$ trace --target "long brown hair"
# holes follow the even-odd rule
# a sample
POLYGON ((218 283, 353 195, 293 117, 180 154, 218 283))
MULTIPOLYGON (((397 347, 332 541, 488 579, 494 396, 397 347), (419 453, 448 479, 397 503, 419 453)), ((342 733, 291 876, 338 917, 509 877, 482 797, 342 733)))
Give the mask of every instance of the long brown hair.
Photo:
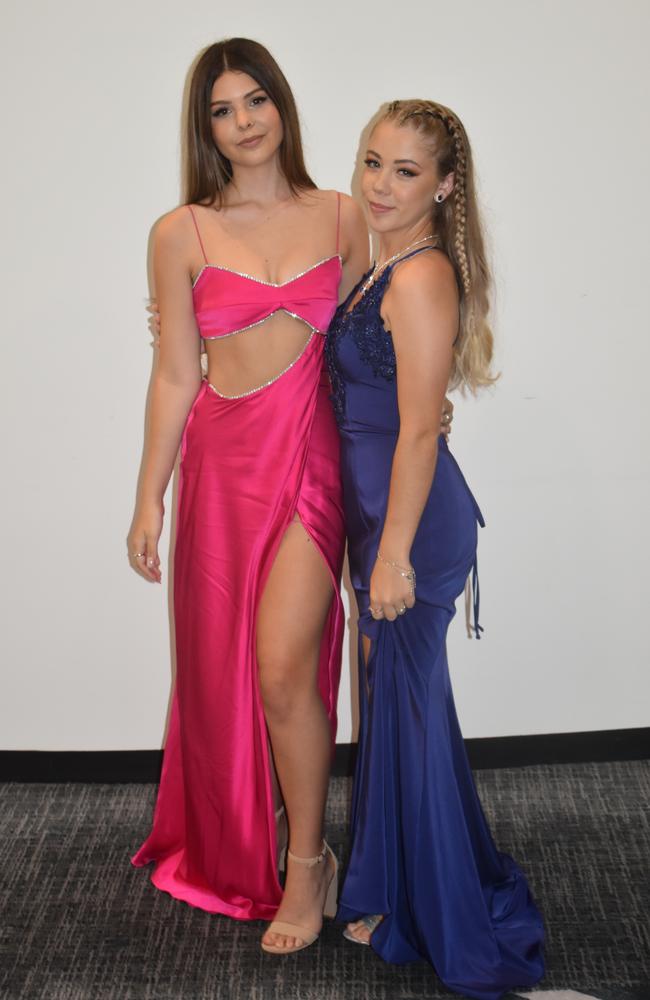
POLYGON ((456 114, 441 104, 426 100, 398 100, 389 104, 377 121, 390 120, 401 126, 412 126, 418 131, 432 152, 441 178, 454 172, 454 188, 452 194, 441 203, 432 202, 432 225, 440 247, 448 256, 455 270, 460 297, 460 319, 459 332, 454 348, 454 356, 449 388, 469 389, 474 394, 479 388, 492 384, 496 379, 490 370, 493 348, 493 337, 488 321, 491 276, 485 251, 483 233, 475 188, 471 148, 464 126, 456 114))
POLYGON ((183 160, 185 203, 217 202, 221 206, 224 191, 232 177, 231 163, 216 147, 211 131, 210 102, 213 83, 227 70, 244 73, 252 77, 267 94, 278 110, 283 126, 283 138, 279 150, 280 166, 293 194, 316 187, 305 167, 297 108, 290 86, 274 58, 262 44, 246 38, 231 38, 212 44, 201 53, 192 72, 185 117, 185 146, 183 160))

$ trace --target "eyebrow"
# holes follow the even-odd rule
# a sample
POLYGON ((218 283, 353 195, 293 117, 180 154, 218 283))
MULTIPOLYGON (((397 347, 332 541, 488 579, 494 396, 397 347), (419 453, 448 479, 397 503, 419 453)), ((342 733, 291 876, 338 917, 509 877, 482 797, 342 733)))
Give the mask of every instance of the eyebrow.
MULTIPOLYGON (((407 163, 412 164, 421 169, 420 165, 417 161, 409 159, 394 160, 394 164, 405 164, 407 163)), ((380 154, 373 150, 369 149, 367 151, 367 155, 372 155, 381 160, 380 154)))
MULTIPOLYGON (((242 96, 244 100, 249 98, 260 91, 265 89, 261 87, 256 87, 251 91, 242 96)), ((218 100, 216 101, 212 101, 210 105, 212 107, 216 105, 226 105, 232 103, 231 101, 227 100, 218 100)))

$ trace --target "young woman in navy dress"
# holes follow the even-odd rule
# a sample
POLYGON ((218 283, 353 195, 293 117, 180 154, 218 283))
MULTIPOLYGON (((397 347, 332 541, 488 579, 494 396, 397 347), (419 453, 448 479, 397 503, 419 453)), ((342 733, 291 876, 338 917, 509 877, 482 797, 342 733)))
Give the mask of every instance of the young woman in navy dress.
POLYGON ((350 940, 371 945, 385 960, 398 963, 426 958, 449 988, 479 1000, 495 1000, 511 988, 534 985, 543 974, 543 924, 524 877, 514 860, 496 849, 477 796, 454 707, 444 642, 457 600, 470 577, 474 588, 474 627, 478 639, 477 524, 483 524, 481 513, 440 431, 440 414, 448 387, 475 391, 491 383, 492 336, 487 322, 489 276, 474 188, 471 152, 465 129, 453 111, 431 101, 396 101, 382 111, 370 135, 361 185, 370 221, 379 239, 378 262, 339 308, 330 327, 326 348, 341 440, 342 475, 350 570, 360 611, 360 736, 353 803, 351 856, 338 911, 350 940))

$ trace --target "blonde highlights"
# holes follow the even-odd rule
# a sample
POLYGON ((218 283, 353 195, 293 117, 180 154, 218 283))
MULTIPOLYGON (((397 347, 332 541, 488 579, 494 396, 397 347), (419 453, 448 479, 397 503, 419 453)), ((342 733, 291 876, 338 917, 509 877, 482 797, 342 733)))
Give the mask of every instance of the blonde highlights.
POLYGON ((460 296, 460 313, 459 332, 454 347, 454 355, 449 388, 469 389, 473 393, 497 380, 490 370, 493 348, 493 337, 488 321, 491 278, 485 251, 483 234, 475 189, 471 148, 462 122, 449 108, 432 101, 415 99, 392 101, 377 121, 389 120, 401 127, 410 126, 416 129, 430 149, 436 162, 440 179, 454 172, 454 187, 450 196, 440 203, 432 202, 432 225, 440 247, 448 256, 455 270, 460 296))

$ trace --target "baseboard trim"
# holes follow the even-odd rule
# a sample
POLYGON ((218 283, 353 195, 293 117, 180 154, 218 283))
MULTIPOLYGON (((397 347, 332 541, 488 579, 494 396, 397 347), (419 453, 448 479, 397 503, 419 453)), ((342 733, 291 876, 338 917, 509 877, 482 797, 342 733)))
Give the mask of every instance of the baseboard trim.
MULTIPOLYGON (((629 729, 468 739, 466 745, 471 766, 476 769, 528 766, 538 764, 557 764, 645 759, 650 757, 650 727, 629 729)), ((158 781, 162 758, 161 750, 129 751, 0 751, 0 781, 57 783, 66 782, 99 783, 152 783, 158 781)), ((331 772, 337 777, 353 774, 356 758, 357 744, 337 744, 331 772)))

